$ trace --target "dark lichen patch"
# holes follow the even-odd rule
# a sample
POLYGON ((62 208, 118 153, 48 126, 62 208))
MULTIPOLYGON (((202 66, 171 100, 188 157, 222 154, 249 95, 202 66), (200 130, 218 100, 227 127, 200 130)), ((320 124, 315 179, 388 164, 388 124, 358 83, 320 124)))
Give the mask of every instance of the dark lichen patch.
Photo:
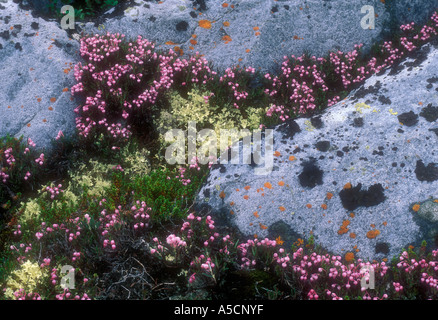
POLYGON ((195 11, 192 11, 189 13, 192 18, 197 18, 198 16, 195 11))
POLYGON ((435 163, 429 163, 426 167, 422 160, 418 160, 416 164, 416 168, 415 171, 416 177, 419 181, 423 181, 432 182, 438 180, 438 168, 437 168, 435 163))
POLYGON ((318 141, 315 145, 316 149, 322 152, 327 152, 329 150, 330 146, 330 142, 328 141, 318 141))
POLYGON ((316 129, 321 129, 323 127, 323 123, 321 119, 321 116, 315 116, 310 119, 312 126, 316 129))
POLYGON ((428 130, 434 132, 437 136, 438 138, 438 128, 432 128, 434 129, 430 129, 428 130))
POLYGON ((375 247, 375 253, 377 254, 382 253, 386 255, 388 254, 390 250, 389 249, 389 244, 385 242, 378 242, 375 247))
POLYGON ((189 26, 188 22, 184 21, 181 21, 176 24, 176 30, 179 31, 187 31, 187 30, 189 26))
POLYGON ((20 43, 17 42, 17 44, 16 42, 14 47, 16 47, 14 48, 20 51, 24 50, 23 49, 20 43))
POLYGON ((431 84, 437 83, 438 81, 438 77, 433 77, 428 79, 427 78, 427 82, 431 84))
POLYGON ((209 198, 210 196, 210 189, 206 188, 203 193, 203 194, 205 198, 209 198))
POLYGON ((219 172, 222 173, 226 173, 226 167, 222 164, 217 164, 219 163, 212 165, 211 170, 215 170, 219 169, 219 172))
POLYGON ((299 176, 298 176, 301 186, 304 187, 314 188, 317 185, 322 185, 323 183, 323 171, 318 167, 317 166, 315 160, 311 160, 303 163, 302 162, 303 170, 299 176))
POLYGON ((374 86, 370 86, 367 88, 362 87, 359 89, 357 91, 354 95, 354 99, 359 99, 363 98, 367 95, 370 94, 374 94, 378 93, 382 86, 380 81, 377 81, 374 86))
POLYGON ((361 190, 362 184, 360 183, 355 187, 344 188, 339 194, 341 200, 344 208, 351 211, 356 209, 361 206, 368 207, 375 206, 385 201, 386 198, 384 194, 384 190, 381 184, 375 184, 370 186, 368 190, 361 190))
POLYGON ((31 24, 31 28, 35 30, 38 30, 39 28, 39 23, 35 22, 32 22, 31 24))
POLYGON ((412 126, 416 125, 418 121, 419 116, 412 111, 411 111, 399 115, 398 118, 399 122, 409 127, 412 126))
POLYGON ((355 127, 363 127, 364 123, 364 121, 362 117, 357 117, 359 118, 355 118, 353 121, 353 122, 352 126, 355 127))
POLYGON ((433 107, 431 103, 426 107, 421 110, 420 115, 421 116, 427 120, 425 121, 432 122, 433 122, 437 120, 438 118, 438 107, 433 107))
POLYGON ((283 134, 283 139, 287 138, 292 139, 296 133, 302 132, 298 124, 292 119, 288 119, 285 123, 280 126, 279 126, 278 130, 283 134))
POLYGON ((9 40, 10 38, 10 34, 8 30, 6 30, 0 33, 0 37, 4 39, 5 40, 9 40))
POLYGON ((203 11, 207 10, 206 0, 192 0, 194 7, 196 7, 198 10, 203 11))
POLYGON ((344 153, 342 151, 338 150, 336 154, 338 157, 343 157, 344 155, 344 153))
POLYGON ((378 101, 382 103, 383 104, 389 105, 393 103, 392 102, 389 98, 382 95, 380 97, 379 95, 378 101))

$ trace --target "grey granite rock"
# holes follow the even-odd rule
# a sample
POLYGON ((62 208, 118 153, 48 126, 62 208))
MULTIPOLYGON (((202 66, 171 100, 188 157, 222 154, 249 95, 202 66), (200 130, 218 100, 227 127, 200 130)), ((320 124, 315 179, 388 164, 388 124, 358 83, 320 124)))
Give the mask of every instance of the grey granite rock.
POLYGON ((67 135, 71 135, 75 129, 75 115, 73 111, 78 101, 72 101, 69 89, 74 83, 73 67, 79 58, 79 43, 69 38, 67 33, 59 27, 58 22, 50 22, 40 18, 34 18, 30 11, 21 9, 15 2, 9 1, 2 4, 0 12, 0 79, 0 136, 7 134, 32 138, 38 148, 51 149, 50 141, 55 138, 60 129, 67 135))
POLYGON ((400 253, 401 249, 411 244, 418 245, 423 239, 436 246, 438 226, 436 222, 436 200, 438 196, 437 105, 437 83, 432 81, 438 72, 438 47, 429 44, 422 47, 416 56, 405 60, 398 66, 370 78, 358 89, 354 91, 344 100, 311 119, 302 118, 274 127, 274 165, 271 174, 257 176, 254 171, 259 167, 247 165, 218 164, 211 172, 197 199, 197 207, 205 212, 209 212, 219 221, 230 223, 238 227, 243 234, 249 237, 255 235, 277 237, 282 234, 271 230, 280 223, 288 225, 291 233, 308 238, 312 233, 316 241, 335 254, 355 253, 356 257, 367 259, 390 258, 400 253))

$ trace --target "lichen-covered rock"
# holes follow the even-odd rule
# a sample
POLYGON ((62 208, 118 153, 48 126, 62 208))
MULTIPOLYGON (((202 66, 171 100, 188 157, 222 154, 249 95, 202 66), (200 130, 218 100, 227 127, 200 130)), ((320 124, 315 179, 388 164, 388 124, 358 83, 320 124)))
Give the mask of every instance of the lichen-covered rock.
POLYGON ((0 130, 0 137, 8 134, 18 136, 31 137, 36 144, 38 148, 51 148, 50 141, 56 137, 59 130, 63 131, 65 136, 71 135, 75 129, 75 116, 74 112, 77 102, 71 100, 70 87, 74 84, 73 67, 79 58, 79 43, 71 39, 65 31, 60 28, 58 22, 50 22, 40 18, 34 18, 31 11, 22 9, 14 1, 3 1, 0 5, 0 73, 0 130))
POLYGON ((436 147, 438 141, 436 116, 438 83, 433 80, 438 70, 438 49, 436 44, 429 44, 422 47, 413 57, 406 59, 398 66, 373 76, 344 100, 310 119, 300 118, 275 127, 274 134, 273 155, 274 163, 272 172, 267 175, 255 175, 256 166, 224 164, 215 165, 199 194, 197 201, 198 208, 213 215, 218 220, 236 225, 244 235, 251 237, 256 234, 260 237, 278 237, 272 229, 280 222, 288 224, 293 233, 308 237, 313 234, 316 241, 335 254, 343 255, 347 252, 354 252, 356 257, 366 259, 389 258, 399 254, 401 249, 411 244, 418 245, 423 238, 432 243, 437 232, 429 229, 438 227, 431 223, 437 219, 436 202, 427 202, 412 210, 413 202, 438 198, 438 178, 437 174, 438 154, 436 147), (421 222, 418 214, 429 221, 421 222))
POLYGON ((127 4, 120 4, 125 10, 120 14, 115 14, 116 10, 111 10, 107 15, 103 15, 93 23, 89 23, 77 29, 90 33, 102 32, 123 33, 129 37, 136 38, 139 34, 166 49, 175 49, 185 54, 194 53, 198 51, 221 70, 237 64, 259 68, 265 71, 271 71, 277 67, 284 55, 300 55, 306 52, 320 57, 332 50, 338 49, 344 51, 352 51, 355 44, 363 43, 365 50, 370 49, 375 42, 392 33, 402 24, 412 22, 425 23, 438 6, 435 0, 389 0, 385 1, 375 0, 362 0, 358 1, 342 0, 323 1, 319 0, 294 1, 236 0, 182 0, 148 1, 136 0, 126 8, 127 4), (366 5, 373 5, 375 17, 375 29, 363 29, 361 22, 368 12, 362 13, 361 8, 366 5))

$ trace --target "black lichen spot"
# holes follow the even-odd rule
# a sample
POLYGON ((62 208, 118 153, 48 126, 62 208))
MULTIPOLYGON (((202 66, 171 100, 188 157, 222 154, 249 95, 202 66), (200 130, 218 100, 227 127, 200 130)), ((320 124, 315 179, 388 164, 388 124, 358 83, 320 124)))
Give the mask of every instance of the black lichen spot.
POLYGON ((192 18, 197 18, 198 16, 195 11, 192 11, 189 13, 192 18))
POLYGON ((302 163, 303 169, 302 173, 298 176, 299 178, 300 183, 302 187, 306 187, 313 188, 317 185, 322 185, 323 183, 323 171, 319 169, 316 165, 314 160, 302 163))
POLYGON ((417 124, 418 120, 418 115, 416 114, 412 111, 405 113, 399 115, 398 118, 399 122, 409 127, 414 125, 417 124))
POLYGON ((152 16, 149 17, 149 21, 154 22, 158 19, 156 17, 152 15, 152 16))
POLYGON ((355 100, 356 99, 360 99, 363 98, 368 94, 374 94, 378 92, 380 90, 381 86, 381 82, 379 81, 377 81, 374 86, 370 86, 367 88, 362 87, 359 89, 357 91, 354 95, 355 100))
POLYGON ((375 248, 375 252, 376 254, 381 253, 385 254, 386 256, 389 252, 389 247, 388 243, 384 242, 380 242, 376 244, 375 248))
POLYGON ((204 11, 207 10, 206 1, 207 0, 191 0, 193 1, 193 5, 199 9, 200 11, 204 11))
POLYGON ((204 190, 203 194, 205 198, 209 198, 210 196, 210 188, 209 190, 208 188, 204 190))
POLYGON ((433 77, 428 79, 427 78, 427 82, 431 84, 436 83, 438 82, 438 77, 433 77))
POLYGON ((419 181, 425 181, 430 182, 438 180, 438 168, 437 168, 435 163, 429 163, 427 167, 424 164, 422 160, 418 160, 416 164, 416 167, 415 172, 416 176, 419 181))
POLYGON ((393 102, 390 99, 382 95, 380 96, 379 96, 378 100, 383 104, 390 104, 393 102))
POLYGON ((438 128, 433 128, 435 129, 430 129, 428 130, 434 132, 438 137, 438 128))
POLYGON ((15 45, 15 49, 19 50, 20 51, 24 50, 23 49, 20 43, 17 42, 15 45))
POLYGON ((283 135, 283 139, 287 138, 292 139, 296 133, 302 132, 298 124, 292 119, 287 119, 286 122, 279 126, 278 131, 280 131, 283 135))
POLYGON ((339 157, 343 157, 344 155, 345 154, 341 151, 337 151, 336 155, 339 157))
POLYGON ((32 22, 31 24, 31 28, 35 30, 38 30, 39 28, 39 23, 35 22, 32 22))
POLYGON ((355 118, 353 121, 353 127, 363 127, 364 123, 364 121, 362 117, 357 117, 359 118, 355 118))
POLYGON ((330 146, 330 142, 328 141, 318 141, 315 145, 316 149, 322 152, 327 152, 329 150, 330 146))
POLYGON ((3 47, 0 43, 0 50, 4 48, 3 47))
POLYGON ((429 122, 433 122, 437 120, 438 118, 438 107, 433 107, 431 103, 426 107, 421 110, 420 115, 421 116, 427 120, 429 122))
POLYGON ((284 5, 284 8, 287 10, 291 9, 290 8, 290 6, 288 5, 284 5))
POLYGON ((311 123, 314 128, 319 129, 323 127, 323 123, 321 119, 321 116, 315 116, 310 119, 311 123))
POLYGON ((185 21, 180 21, 182 22, 177 23, 176 28, 177 31, 187 31, 187 30, 189 26, 189 24, 185 21))
POLYGON ((339 194, 341 200, 344 208, 351 211, 356 209, 361 206, 368 207, 375 206, 385 201, 384 190, 381 184, 375 184, 371 186, 368 190, 361 190, 362 184, 360 183, 355 187, 347 188, 349 189, 344 188, 339 194))
POLYGON ((272 13, 275 13, 279 11, 278 6, 275 6, 271 8, 272 13))
POLYGON ((6 31, 0 33, 0 37, 4 39, 5 40, 9 40, 10 38, 10 34, 8 30, 4 30, 6 31))

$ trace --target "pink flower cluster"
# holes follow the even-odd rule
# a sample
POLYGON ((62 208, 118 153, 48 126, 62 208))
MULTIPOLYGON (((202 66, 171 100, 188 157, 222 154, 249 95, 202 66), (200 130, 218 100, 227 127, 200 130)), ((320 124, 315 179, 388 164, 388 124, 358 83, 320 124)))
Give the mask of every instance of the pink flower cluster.
POLYGON ((64 192, 65 191, 60 188, 62 188, 62 184, 58 184, 58 186, 48 186, 44 189, 50 194, 50 199, 55 199, 59 194, 64 192))

